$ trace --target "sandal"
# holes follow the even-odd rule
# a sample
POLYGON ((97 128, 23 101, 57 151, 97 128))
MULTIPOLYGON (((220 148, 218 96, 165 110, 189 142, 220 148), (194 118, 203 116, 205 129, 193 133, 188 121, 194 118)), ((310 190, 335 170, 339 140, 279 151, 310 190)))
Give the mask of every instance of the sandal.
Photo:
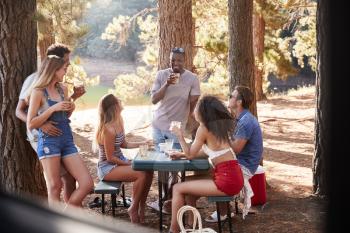
MULTIPOLYGON (((99 197, 95 197, 93 201, 89 202, 88 206, 90 207, 88 208, 94 208, 103 206, 102 205, 102 201, 99 197)), ((105 204, 107 204, 107 201, 105 201, 105 204)))
MULTIPOLYGON (((124 207, 124 203, 123 199, 118 199, 116 204, 118 205, 116 206, 124 207)), ((131 199, 129 198, 127 198, 125 199, 126 207, 130 207, 131 205, 131 199)))
MULTIPOLYGON (((210 223, 214 223, 218 222, 218 221, 217 211, 214 211, 211 215, 206 218, 205 221, 210 223)), ((227 219, 227 215, 220 215, 220 219, 221 221, 225 221, 227 219)), ((234 215, 234 213, 231 213, 231 217, 235 216, 234 215)))

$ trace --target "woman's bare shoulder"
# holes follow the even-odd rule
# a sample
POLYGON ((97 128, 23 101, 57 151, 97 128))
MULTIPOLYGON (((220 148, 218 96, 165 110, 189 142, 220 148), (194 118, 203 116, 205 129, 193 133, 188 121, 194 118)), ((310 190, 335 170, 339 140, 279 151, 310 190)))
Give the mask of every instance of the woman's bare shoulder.
POLYGON ((204 126, 206 125, 200 124, 197 130, 197 132, 199 132, 203 134, 208 134, 209 132, 207 128, 204 126))
POLYGON ((31 95, 35 96, 36 97, 42 97, 44 94, 44 89, 42 88, 33 88, 32 93, 31 91, 31 95))

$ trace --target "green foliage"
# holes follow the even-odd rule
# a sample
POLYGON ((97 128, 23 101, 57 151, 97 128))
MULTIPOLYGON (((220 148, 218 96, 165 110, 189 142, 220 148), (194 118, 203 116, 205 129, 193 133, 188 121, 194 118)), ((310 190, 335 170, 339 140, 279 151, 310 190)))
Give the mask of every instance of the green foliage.
POLYGON ((135 74, 130 74, 120 75, 114 80, 115 89, 111 92, 120 98, 125 102, 129 102, 134 99, 137 99, 146 95, 150 95, 150 91, 153 83, 154 78, 156 74, 156 70, 148 70, 144 67, 138 67, 135 74))
POLYGON ((157 20, 158 20, 156 16, 150 14, 145 17, 141 17, 137 18, 137 23, 140 29, 140 32, 139 37, 140 41, 143 45, 144 50, 140 52, 140 55, 141 59, 146 65, 151 66, 154 68, 157 66, 158 59, 159 45, 158 27, 157 20))
MULTIPOLYGON (((37 13, 36 18, 38 21, 45 22, 52 20, 53 26, 53 31, 55 35, 55 40, 62 43, 66 44, 72 47, 75 47, 79 39, 88 33, 88 29, 87 25, 81 24, 78 25, 77 21, 81 18, 87 6, 89 1, 85 0, 78 1, 64 0, 57 1, 53 0, 37 0, 37 13)), ((39 32, 39 38, 43 36, 39 32)))
POLYGON ((98 85, 96 86, 88 86, 86 89, 86 93, 80 98, 76 100, 76 108, 77 110, 81 110, 95 108, 99 105, 98 104, 99 99, 109 91, 109 87, 98 85))
MULTIPOLYGON (((141 102, 148 100, 149 99, 145 97, 150 95, 150 91, 157 71, 156 69, 157 65, 158 53, 159 46, 158 39, 158 34, 157 19, 154 15, 150 14, 149 15, 145 15, 135 18, 134 18, 140 30, 139 38, 143 45, 144 50, 138 53, 141 60, 145 65, 139 66, 134 74, 130 74, 120 75, 116 78, 114 82, 115 88, 112 92, 119 97, 126 103, 141 102)), ((119 29, 114 31, 118 33, 108 35, 116 39, 118 34, 122 31, 121 27, 114 27, 119 29)))
POLYGON ((307 62, 311 67, 314 72, 316 69, 316 19, 315 14, 316 8, 316 4, 313 4, 312 7, 308 8, 300 18, 297 25, 298 29, 295 32, 294 37, 295 43, 293 47, 293 55, 298 59, 298 63, 301 67, 305 66, 304 60, 305 56, 307 58, 307 62))
MULTIPOLYGON (((292 59, 291 52, 289 48, 290 42, 290 38, 285 38, 283 39, 266 33, 265 38, 264 63, 264 68, 265 78, 268 74, 273 73, 278 77, 282 79, 286 79, 289 75, 293 75, 297 74, 297 69, 292 66, 292 59)), ((273 32, 276 34, 280 34, 280 30, 273 32)))
POLYGON ((83 82, 85 87, 95 86, 99 84, 100 78, 99 76, 92 77, 88 77, 85 71, 81 65, 79 64, 81 63, 80 59, 77 55, 70 63, 70 65, 68 68, 67 73, 65 76, 65 83, 69 84, 69 91, 72 92, 74 84, 75 81, 79 81, 83 82))
POLYGON ((127 16, 120 15, 118 18, 114 17, 112 23, 109 23, 105 30, 105 33, 102 33, 101 38, 104 40, 109 40, 113 42, 118 42, 121 46, 125 46, 126 44, 126 40, 129 36, 129 32, 130 22, 129 23, 130 18, 131 17, 127 16), (117 38, 117 35, 119 35, 119 38, 117 38))
MULTIPOLYGON (((299 71, 293 64, 293 58, 297 59, 300 66, 304 67, 303 60, 307 59, 313 69, 315 65, 315 16, 311 13, 315 8, 315 3, 303 0, 254 0, 254 13, 262 15, 265 21, 265 38, 264 61, 257 66, 264 70, 265 77, 264 86, 268 85, 266 77, 272 73, 282 80, 290 75, 296 75, 299 71)), ((194 64, 196 72, 201 81, 201 86, 203 94, 211 94, 223 96, 227 94, 229 81, 227 72, 228 48, 228 42, 229 38, 228 31, 227 0, 195 0, 193 3, 192 14, 195 21, 195 51, 194 64)), ((145 76, 139 73, 118 76, 115 83, 117 95, 129 100, 137 96, 146 95, 153 80, 157 64, 159 44, 157 16, 152 14, 147 15, 140 12, 129 18, 120 16, 113 23, 113 30, 109 27, 105 30, 109 38, 121 42, 130 37, 131 24, 137 19, 138 37, 143 48, 138 54, 141 61, 147 66, 142 68, 152 73, 145 76)))
POLYGON ((194 58, 194 64, 197 74, 201 81, 201 90, 203 94, 226 95, 228 91, 228 76, 227 72, 228 46, 228 25, 227 4, 227 0, 217 0, 213 1, 199 0, 193 4, 193 15, 196 27, 196 39, 195 43, 198 49, 195 57, 194 58))
POLYGON ((153 0, 146 1, 132 0, 99 0, 92 3, 85 16, 81 21, 82 22, 89 25, 89 32, 85 37, 81 39, 78 47, 76 51, 80 56, 88 56, 100 58, 104 58, 107 57, 111 59, 127 61, 134 61, 138 57, 135 55, 143 49, 138 36, 140 32, 136 23, 130 25, 133 30, 125 31, 120 26, 124 23, 128 23, 124 18, 129 18, 144 8, 154 7, 157 3, 153 0), (123 39, 123 36, 128 37, 128 40, 123 39), (123 31, 120 35, 118 34, 123 31))
MULTIPOLYGON (((83 16, 85 10, 89 5, 90 1, 84 0, 77 1, 63 0, 58 1, 52 0, 38 0, 37 3, 38 12, 37 10, 36 20, 42 22, 48 22, 52 19, 52 30, 55 35, 55 41, 63 43, 70 46, 71 50, 73 50, 81 37, 83 37, 88 31, 87 26, 83 24, 79 25, 77 24, 77 20, 83 16)), ((65 79, 66 83, 70 84, 69 86, 70 92, 72 92, 74 81, 77 80, 83 81, 86 87, 97 85, 99 82, 99 76, 89 78, 81 65, 80 67, 80 60, 77 55, 69 67, 65 79)), ((44 35, 39 34, 39 38, 44 35)))
POLYGON ((300 71, 292 62, 294 57, 298 61, 298 65, 302 68, 304 67, 304 59, 306 58, 314 71, 315 65, 316 45, 315 41, 316 35, 314 23, 316 19, 315 15, 308 12, 313 11, 317 8, 313 1, 305 0, 256 0, 254 5, 255 9, 255 13, 261 14, 265 21, 265 31, 264 67, 265 79, 270 73, 275 74, 278 78, 285 79, 290 75, 295 75, 300 71))

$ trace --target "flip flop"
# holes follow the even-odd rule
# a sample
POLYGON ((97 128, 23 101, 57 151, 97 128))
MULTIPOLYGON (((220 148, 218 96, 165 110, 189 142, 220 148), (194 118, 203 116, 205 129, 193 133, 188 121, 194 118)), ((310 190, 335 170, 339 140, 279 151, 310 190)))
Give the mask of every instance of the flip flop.
MULTIPOLYGON (((214 211, 211 215, 206 218, 205 217, 205 221, 210 223, 214 223, 218 222, 218 220, 217 211, 214 211)), ((227 215, 220 215, 220 219, 221 221, 225 221, 227 219, 227 215)), ((234 213, 231 213, 231 217, 235 216, 234 215, 234 213)))
MULTIPOLYGON (((147 206, 159 212, 160 210, 159 211, 159 206, 158 201, 153 201, 155 202, 151 202, 147 203, 147 206)), ((164 209, 166 208, 162 208, 162 213, 165 214, 169 214, 167 215, 172 214, 166 210, 164 209)))
MULTIPOLYGON (((117 199, 117 206, 124 207, 124 204, 123 199, 119 199, 118 201, 117 199)), ((126 207, 130 207, 131 203, 130 199, 126 199, 126 207)))
POLYGON ((94 200, 88 203, 89 208, 93 208, 100 207, 101 205, 101 201, 99 197, 96 197, 93 199, 94 200))
MULTIPOLYGON (((99 197, 95 197, 93 201, 89 202, 88 206, 90 207, 88 208, 94 208, 103 206, 102 205, 102 201, 99 197)), ((107 201, 105 201, 105 204, 107 204, 107 201)))

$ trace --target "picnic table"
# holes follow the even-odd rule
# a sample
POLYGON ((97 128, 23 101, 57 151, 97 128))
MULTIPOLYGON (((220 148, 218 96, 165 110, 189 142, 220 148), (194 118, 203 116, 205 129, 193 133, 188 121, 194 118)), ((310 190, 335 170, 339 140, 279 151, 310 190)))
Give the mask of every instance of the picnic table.
MULTIPOLYGON (((146 155, 142 156, 138 153, 132 162, 132 169, 140 171, 160 171, 177 172, 181 172, 181 182, 185 181, 185 171, 204 171, 209 170, 210 166, 208 159, 197 159, 189 160, 187 159, 171 160, 165 153, 156 151, 148 151, 146 155)), ((163 220, 163 216, 162 209, 163 205, 162 198, 163 186, 160 179, 158 174, 158 187, 159 209, 159 229, 162 233, 163 224, 162 226, 163 220)))

